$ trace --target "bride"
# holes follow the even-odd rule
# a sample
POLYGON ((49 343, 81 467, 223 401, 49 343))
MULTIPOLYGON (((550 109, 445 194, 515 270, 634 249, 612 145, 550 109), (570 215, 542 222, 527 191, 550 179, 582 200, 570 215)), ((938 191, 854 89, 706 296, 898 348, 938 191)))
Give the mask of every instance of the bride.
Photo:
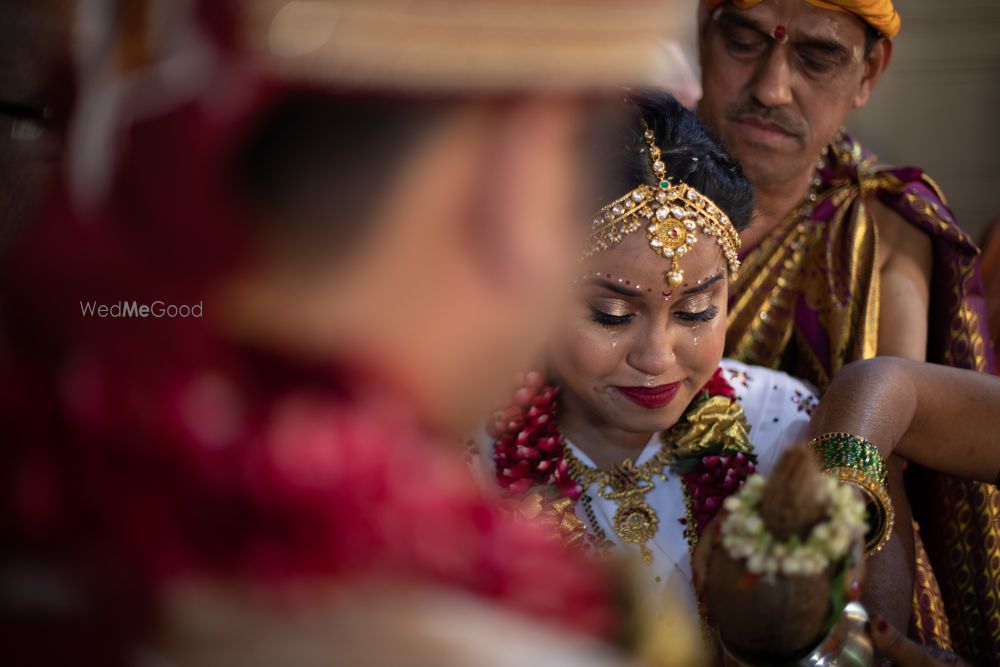
MULTIPOLYGON (((723 359, 728 285, 738 269, 739 232, 751 222, 752 190, 738 163, 711 138, 693 115, 664 93, 631 96, 632 126, 623 129, 624 169, 605 201, 611 201, 592 222, 579 271, 549 347, 543 373, 527 373, 510 406, 497 411, 477 445, 503 491, 547 514, 568 541, 632 552, 642 560, 649 588, 683 601, 697 615, 691 556, 703 530, 752 473, 769 474, 785 449, 809 440, 827 473, 855 486, 868 502, 867 554, 881 550, 892 536, 894 509, 888 495, 885 457, 899 444, 901 430, 878 440, 868 433, 870 411, 824 409, 823 432, 811 432, 810 418, 819 401, 813 387, 780 372, 723 359)), ((939 447, 922 442, 913 460, 948 467, 939 447)), ((849 403, 857 395, 835 384, 828 393, 849 403)), ((868 382, 872 374, 846 373, 842 384, 853 382, 868 382)), ((757 569, 783 568, 783 563, 762 558, 757 569)))
POLYGON ((540 486, 552 486, 575 503, 575 512, 601 546, 616 544, 635 552, 648 567, 649 582, 695 608, 690 555, 700 531, 730 494, 755 470, 768 473, 781 451, 804 439, 816 397, 813 388, 782 373, 723 360, 728 284, 738 265, 739 232, 751 222, 752 190, 738 163, 721 149, 692 114, 667 95, 633 96, 633 126, 625 129, 625 177, 613 187, 617 195, 592 224, 582 265, 547 355, 545 379, 530 373, 520 395, 535 404, 520 415, 516 407, 494 420, 485 458, 494 462, 497 481, 515 495, 540 486))

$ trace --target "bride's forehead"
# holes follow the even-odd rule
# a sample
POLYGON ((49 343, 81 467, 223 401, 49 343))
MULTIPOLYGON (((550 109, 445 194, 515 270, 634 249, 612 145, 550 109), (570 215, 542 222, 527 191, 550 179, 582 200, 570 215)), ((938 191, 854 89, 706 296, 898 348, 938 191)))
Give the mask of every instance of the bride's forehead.
MULTIPOLYGON (((664 274, 671 270, 671 262, 650 248, 645 231, 637 231, 627 236, 619 243, 593 256, 586 261, 585 267, 588 272, 611 273, 626 276, 631 280, 643 284, 660 284, 665 281, 664 274)), ((722 251, 711 238, 699 235, 699 239, 692 250, 678 260, 679 267, 684 273, 686 281, 696 281, 714 274, 724 259, 722 251)))

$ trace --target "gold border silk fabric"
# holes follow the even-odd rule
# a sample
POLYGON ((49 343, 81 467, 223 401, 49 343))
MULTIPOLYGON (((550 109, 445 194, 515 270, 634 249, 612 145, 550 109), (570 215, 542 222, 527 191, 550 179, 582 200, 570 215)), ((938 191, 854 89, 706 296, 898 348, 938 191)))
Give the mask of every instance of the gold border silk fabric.
MULTIPOLYGON (((955 222, 937 185, 917 168, 882 168, 858 142, 842 132, 831 145, 816 206, 809 218, 791 216, 757 246, 745 252, 740 277, 731 290, 726 354, 741 361, 781 369, 817 384, 822 390, 845 363, 877 355, 879 303, 878 234, 864 203, 874 197, 931 236, 934 247, 928 337, 928 361, 982 371, 993 369, 992 347, 985 333, 985 316, 977 248, 955 222)), ((993 487, 918 470, 908 474, 911 499, 929 559, 918 550, 913 631, 920 640, 954 650, 974 664, 994 664, 1000 653, 1000 493, 993 487), (934 578, 936 573, 948 618, 943 618, 934 578)))

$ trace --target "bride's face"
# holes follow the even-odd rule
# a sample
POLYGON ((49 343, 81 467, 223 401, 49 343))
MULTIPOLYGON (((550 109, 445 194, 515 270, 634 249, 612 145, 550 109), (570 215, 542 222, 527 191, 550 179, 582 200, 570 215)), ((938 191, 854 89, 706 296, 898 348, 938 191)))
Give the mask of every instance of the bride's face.
POLYGON ((701 236, 694 250, 679 260, 685 281, 679 287, 670 287, 665 278, 671 263, 649 249, 644 232, 630 234, 619 244, 587 260, 582 277, 574 284, 572 296, 548 354, 549 367, 562 389, 562 401, 568 409, 581 409, 592 423, 638 433, 662 430, 675 424, 699 389, 708 381, 718 366, 724 349, 728 284, 727 266, 719 247, 707 237, 701 236))

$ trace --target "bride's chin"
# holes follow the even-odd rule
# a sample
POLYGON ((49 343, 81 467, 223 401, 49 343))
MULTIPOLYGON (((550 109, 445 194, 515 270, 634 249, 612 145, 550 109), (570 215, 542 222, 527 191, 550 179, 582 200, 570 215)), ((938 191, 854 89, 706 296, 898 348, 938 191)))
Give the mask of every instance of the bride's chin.
POLYGON ((662 414, 651 414, 640 408, 629 409, 627 414, 623 411, 617 413, 608 421, 623 431, 634 433, 651 433, 666 430, 673 426, 677 420, 666 419, 662 414))

